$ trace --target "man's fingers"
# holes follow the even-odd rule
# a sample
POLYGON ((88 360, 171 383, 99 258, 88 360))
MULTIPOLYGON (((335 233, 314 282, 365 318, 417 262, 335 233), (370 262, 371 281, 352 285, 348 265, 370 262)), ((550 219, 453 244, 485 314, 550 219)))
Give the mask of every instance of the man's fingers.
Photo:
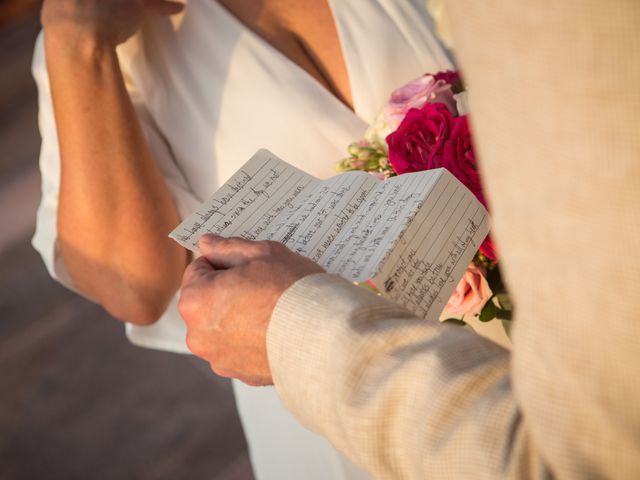
POLYGON ((184 4, 176 1, 158 0, 143 0, 144 5, 147 11, 156 14, 165 16, 166 15, 173 15, 181 12, 184 8, 184 4))
POLYGON ((268 254, 267 249, 267 243, 251 241, 236 237, 226 238, 207 234, 200 238, 199 243, 199 248, 201 253, 215 268, 226 269, 241 266, 256 258, 262 257, 268 254))
POLYGON ((211 275, 216 270, 209 262, 205 257, 199 257, 188 266, 185 271, 182 278, 182 285, 183 289, 185 286, 195 282, 203 278, 211 275))

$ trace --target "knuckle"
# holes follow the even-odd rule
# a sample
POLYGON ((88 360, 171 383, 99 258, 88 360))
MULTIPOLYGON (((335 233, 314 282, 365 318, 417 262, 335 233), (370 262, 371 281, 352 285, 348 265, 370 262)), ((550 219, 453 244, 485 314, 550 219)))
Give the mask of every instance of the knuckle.
POLYGON ((259 377, 246 377, 248 378, 241 379, 244 383, 248 385, 254 387, 268 386, 271 383, 267 380, 263 378, 259 377))
POLYGON ((178 310, 180 314, 185 321, 189 322, 196 313, 197 306, 193 293, 193 288, 186 288, 182 290, 178 303, 178 310))
POLYGON ((290 251, 288 249, 286 246, 279 242, 268 240, 264 240, 257 243, 260 250, 260 255, 258 256, 267 257, 280 256, 290 251))
POLYGON ((204 348, 204 344, 200 335, 188 332, 186 338, 186 344, 188 349, 196 356, 202 358, 206 358, 206 349, 204 348))
POLYGON ((282 243, 274 241, 266 241, 266 242, 269 246, 270 250, 275 253, 286 251, 288 249, 282 243))
POLYGON ((233 237, 223 238, 220 244, 224 244, 227 248, 234 249, 241 249, 245 246, 248 241, 240 236, 231 236, 233 237))
POLYGON ((192 285, 194 282, 195 271, 196 271, 198 259, 187 266, 182 275, 181 283, 181 287, 185 290, 185 287, 192 285))
POLYGON ((194 283, 183 286, 180 292, 180 296, 178 302, 178 311, 186 323, 200 323, 211 306, 215 305, 218 297, 217 292, 219 281, 217 278, 211 278, 205 283, 194 283))
POLYGON ((191 306, 190 305, 188 300, 185 295, 185 294, 184 290, 178 302, 178 310, 182 318, 186 320, 190 313, 191 306))
POLYGON ((209 362, 211 370, 217 375, 221 377, 229 378, 233 378, 234 377, 232 373, 232 372, 220 365, 218 360, 212 360, 209 362))
POLYGON ((272 254, 273 249, 272 242, 263 240, 254 243, 254 248, 256 256, 268 256, 272 254))

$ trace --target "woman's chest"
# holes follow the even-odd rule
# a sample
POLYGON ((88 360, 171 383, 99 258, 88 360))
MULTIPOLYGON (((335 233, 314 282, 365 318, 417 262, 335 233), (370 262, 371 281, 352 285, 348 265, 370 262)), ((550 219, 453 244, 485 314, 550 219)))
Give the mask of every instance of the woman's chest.
POLYGON ((303 70, 321 84, 338 99, 352 109, 352 102, 348 74, 333 13, 328 0, 265 0, 258 2, 254 0, 219 0, 220 4, 241 23, 303 70))
POLYGON ((426 71, 447 68, 424 44, 423 21, 410 29, 400 29, 398 23, 416 12, 397 16, 374 0, 353 0, 333 3, 340 48, 354 100, 355 114, 319 81, 213 0, 189 0, 185 15, 171 23, 164 21, 151 24, 140 38, 139 48, 129 52, 124 70, 131 75, 156 125, 166 139, 173 155, 196 194, 206 197, 232 174, 259 148, 267 148, 296 166, 316 176, 327 177, 335 172, 334 165, 344 156, 347 145, 360 137, 390 92, 396 87, 426 71))

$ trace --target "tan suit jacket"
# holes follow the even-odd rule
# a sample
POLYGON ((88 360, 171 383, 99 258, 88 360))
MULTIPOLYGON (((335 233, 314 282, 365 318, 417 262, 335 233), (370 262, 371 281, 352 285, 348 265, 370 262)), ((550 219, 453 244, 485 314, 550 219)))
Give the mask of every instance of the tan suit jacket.
POLYGON ((471 91, 472 117, 504 272, 517 308, 512 354, 463 329, 424 322, 398 307, 327 274, 304 278, 284 294, 274 312, 268 338, 269 356, 277 388, 285 403, 304 424, 326 436, 341 450, 380 478, 414 479, 431 478, 595 478, 640 479, 640 0, 515 0, 492 1, 462 0, 450 2, 449 11, 458 59, 471 91))

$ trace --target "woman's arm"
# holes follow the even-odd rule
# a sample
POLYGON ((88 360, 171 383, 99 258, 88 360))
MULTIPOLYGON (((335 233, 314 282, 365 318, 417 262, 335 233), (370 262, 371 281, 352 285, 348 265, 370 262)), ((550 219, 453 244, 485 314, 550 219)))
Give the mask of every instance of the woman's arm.
POLYGON ((158 319, 177 289, 187 258, 186 252, 166 237, 178 221, 176 209, 164 180, 147 146, 121 74, 114 47, 135 32, 146 13, 177 13, 181 5, 159 0, 94 0, 86 2, 46 0, 41 17, 45 28, 45 47, 61 155, 61 170, 58 218, 58 246, 76 287, 100 303, 117 318, 137 324, 149 324, 158 319))

